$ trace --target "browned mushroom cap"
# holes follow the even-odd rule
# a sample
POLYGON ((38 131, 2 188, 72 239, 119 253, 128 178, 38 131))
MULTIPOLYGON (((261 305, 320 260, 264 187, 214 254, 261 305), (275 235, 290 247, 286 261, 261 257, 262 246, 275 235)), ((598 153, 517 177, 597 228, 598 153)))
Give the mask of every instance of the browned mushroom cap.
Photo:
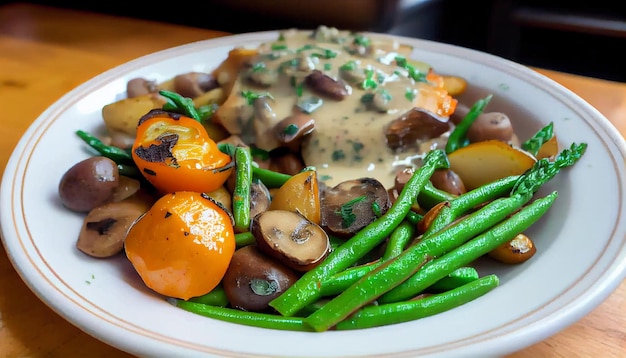
POLYGON ((499 140, 504 142, 508 142, 512 139, 514 132, 512 124, 509 118, 506 114, 499 112, 489 112, 487 113, 483 113, 478 116, 467 132, 467 137, 470 142, 477 142, 489 140, 499 140))
POLYGON ((338 81, 318 70, 313 70, 310 74, 306 76, 305 81, 306 85, 313 91, 318 94, 338 101, 341 101, 351 93, 351 88, 341 81, 338 81))
POLYGON ((304 136, 310 134, 315 128, 315 119, 310 115, 295 109, 292 114, 286 117, 276 124, 274 128, 275 134, 279 141, 283 143, 288 147, 292 149, 297 150, 304 136))
POLYGON ((435 188, 442 190, 454 195, 460 195, 466 192, 465 186, 462 180, 457 173, 450 169, 436 169, 430 179, 431 182, 435 188))
POLYGON ((306 167, 301 157, 297 154, 293 152, 287 152, 276 155, 273 155, 270 160, 269 167, 267 167, 271 170, 290 175, 294 175, 302 171, 306 167))
POLYGON ((112 201, 117 187, 119 183, 119 170, 116 163, 111 159, 101 156, 94 156, 81 161, 72 166, 62 177, 59 184, 58 190, 61 201, 64 206, 71 210, 81 212, 87 212, 96 207, 112 201))
POLYGON ((250 190, 250 216, 252 218, 261 213, 268 210, 271 202, 271 195, 269 189, 261 182, 255 182, 257 181, 251 183, 250 190))
POLYGON ((231 307, 247 311, 262 312, 269 309, 268 303, 292 285, 299 277, 293 270, 276 260, 259 251, 256 245, 248 245, 239 249, 234 253, 227 270, 222 280, 222 285, 231 307))
POLYGON ((181 74, 174 77, 174 91, 184 97, 195 98, 210 90, 219 87, 217 80, 209 73, 195 72, 188 72, 190 73, 181 74))
POLYGON ((100 258, 104 258, 112 256, 122 251, 124 242, 127 232, 132 224, 144 213, 148 210, 154 199, 146 195, 138 195, 121 201, 109 203, 97 207, 90 211, 84 219, 76 245, 77 249, 90 256, 100 258))
POLYGON ((144 78, 133 78, 127 82, 127 98, 133 98, 148 94, 157 92, 159 89, 157 84, 155 81, 151 81, 144 78))
POLYGON ((391 207, 391 201, 388 193, 385 187, 377 180, 373 178, 359 178, 361 179, 350 180, 342 182, 331 188, 327 188, 322 193, 321 204, 322 224, 332 233, 342 237, 347 237, 354 234, 386 212, 391 207))
POLYGON ((276 113, 272 107, 271 98, 267 96, 262 96, 255 99, 253 105, 253 114, 254 118, 253 125, 254 141, 256 146, 264 150, 270 151, 280 146, 280 143, 274 131, 274 127, 277 121, 276 117, 276 113))
POLYGON ((255 216, 251 224, 251 231, 255 237, 260 250, 265 253, 297 271, 307 271, 318 265, 328 254, 331 248, 330 241, 325 231, 318 225, 310 221, 297 212, 285 210, 269 210, 255 216))
POLYGON ((402 150, 417 146, 419 141, 427 140, 439 137, 450 129, 450 125, 447 119, 438 116, 433 113, 423 109, 417 108, 413 108, 388 124, 384 130, 388 147, 393 150, 402 150))

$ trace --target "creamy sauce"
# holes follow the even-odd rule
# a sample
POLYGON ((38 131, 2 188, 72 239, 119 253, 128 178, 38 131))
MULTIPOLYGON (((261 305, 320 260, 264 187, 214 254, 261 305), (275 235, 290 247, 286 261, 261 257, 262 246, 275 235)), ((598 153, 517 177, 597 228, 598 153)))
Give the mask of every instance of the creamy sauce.
POLYGON ((290 115, 303 103, 320 105, 309 113, 315 119, 315 130, 306 136, 302 144, 301 153, 306 165, 316 167, 321 180, 330 186, 345 180, 363 177, 375 177, 387 187, 392 186, 397 166, 418 165, 425 151, 432 148, 430 143, 418 143, 406 152, 397 153, 388 148, 384 129, 389 123, 414 107, 424 108, 446 120, 457 104, 438 83, 427 82, 425 76, 429 69, 427 65, 419 63, 403 64, 409 50, 388 38, 368 38, 362 35, 321 27, 314 33, 293 30, 283 33, 276 41, 260 46, 258 55, 241 74, 233 90, 239 93, 248 93, 248 97, 239 95, 239 100, 228 100, 229 105, 238 106, 237 118, 232 118, 225 126, 233 133, 241 135, 245 142, 254 144, 261 149, 271 150, 281 146, 273 131, 274 125, 290 115), (347 95, 341 100, 329 98, 305 85, 305 79, 315 69, 343 84, 347 95), (265 96, 264 111, 260 111, 250 100, 250 96, 265 96), (419 73, 412 78, 409 72, 414 69, 419 73))

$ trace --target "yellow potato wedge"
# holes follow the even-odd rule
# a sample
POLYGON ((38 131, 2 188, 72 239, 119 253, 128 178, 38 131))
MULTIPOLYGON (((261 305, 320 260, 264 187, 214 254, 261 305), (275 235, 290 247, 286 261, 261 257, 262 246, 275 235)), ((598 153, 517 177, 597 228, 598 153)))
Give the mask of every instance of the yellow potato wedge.
POLYGON ((545 158, 550 159, 555 157, 559 152, 559 148, 557 138, 554 134, 550 139, 541 146, 536 156, 537 160, 545 158))
POLYGON ((301 172, 293 176, 276 191, 271 195, 273 195, 269 210, 285 210, 297 212, 301 214, 313 223, 320 224, 321 220, 321 208, 319 190, 319 185, 316 172, 315 170, 301 172))
POLYGON ((490 140, 481 142, 472 143, 449 154, 450 168, 460 176, 467 190, 471 190, 488 183, 511 175, 518 175, 523 173, 534 165, 536 159, 528 153, 510 146, 506 143, 496 140, 490 140))
POLYGON ((161 108, 166 101, 162 96, 157 93, 150 93, 142 96, 124 99, 105 105, 102 109, 102 116, 106 127, 109 132, 121 132, 129 135, 133 137, 136 135, 136 129, 138 121, 140 118, 154 108, 161 108))

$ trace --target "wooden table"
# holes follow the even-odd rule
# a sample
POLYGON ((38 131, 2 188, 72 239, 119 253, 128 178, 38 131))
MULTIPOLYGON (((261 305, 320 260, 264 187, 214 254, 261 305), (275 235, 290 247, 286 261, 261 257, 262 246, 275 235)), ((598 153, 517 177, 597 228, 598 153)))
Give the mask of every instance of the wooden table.
MULTIPOLYGON (((224 35, 224 33, 209 30, 142 21, 21 4, 0 5, 0 101, 3 113, 0 129, 0 168, 4 169, 11 152, 21 135, 39 114, 61 96, 79 84, 104 71, 142 55, 177 45, 224 35)), ((67 322, 41 302, 25 285, 12 266, 3 249, 0 256, 0 357, 122 357, 126 354, 93 338, 67 322)), ((516 358, 529 357, 626 357, 626 283, 623 283, 605 302, 577 323, 554 336, 511 356, 516 358)), ((538 70, 582 96, 609 118, 622 134, 626 134, 626 84, 607 81, 542 70, 538 70)))

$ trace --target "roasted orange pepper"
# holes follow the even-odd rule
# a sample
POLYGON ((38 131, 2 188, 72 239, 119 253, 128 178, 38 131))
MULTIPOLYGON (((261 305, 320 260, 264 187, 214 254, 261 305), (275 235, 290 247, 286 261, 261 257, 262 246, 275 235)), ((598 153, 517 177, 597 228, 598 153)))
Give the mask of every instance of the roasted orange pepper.
POLYGON ((219 150, 216 143, 210 137, 201 123, 192 118, 182 115, 165 111, 160 109, 156 109, 151 111, 139 120, 136 136, 132 149, 132 158, 144 177, 158 190, 163 193, 169 193, 177 191, 212 192, 222 186, 233 171, 232 158, 219 150))
POLYGON ((224 208, 206 194, 193 192, 176 192, 165 195, 156 201, 153 205, 130 229, 125 240, 125 251, 129 260, 146 285, 153 290, 163 295, 186 300, 192 297, 203 295, 214 289, 221 281, 229 265, 236 247, 232 218, 224 208))

